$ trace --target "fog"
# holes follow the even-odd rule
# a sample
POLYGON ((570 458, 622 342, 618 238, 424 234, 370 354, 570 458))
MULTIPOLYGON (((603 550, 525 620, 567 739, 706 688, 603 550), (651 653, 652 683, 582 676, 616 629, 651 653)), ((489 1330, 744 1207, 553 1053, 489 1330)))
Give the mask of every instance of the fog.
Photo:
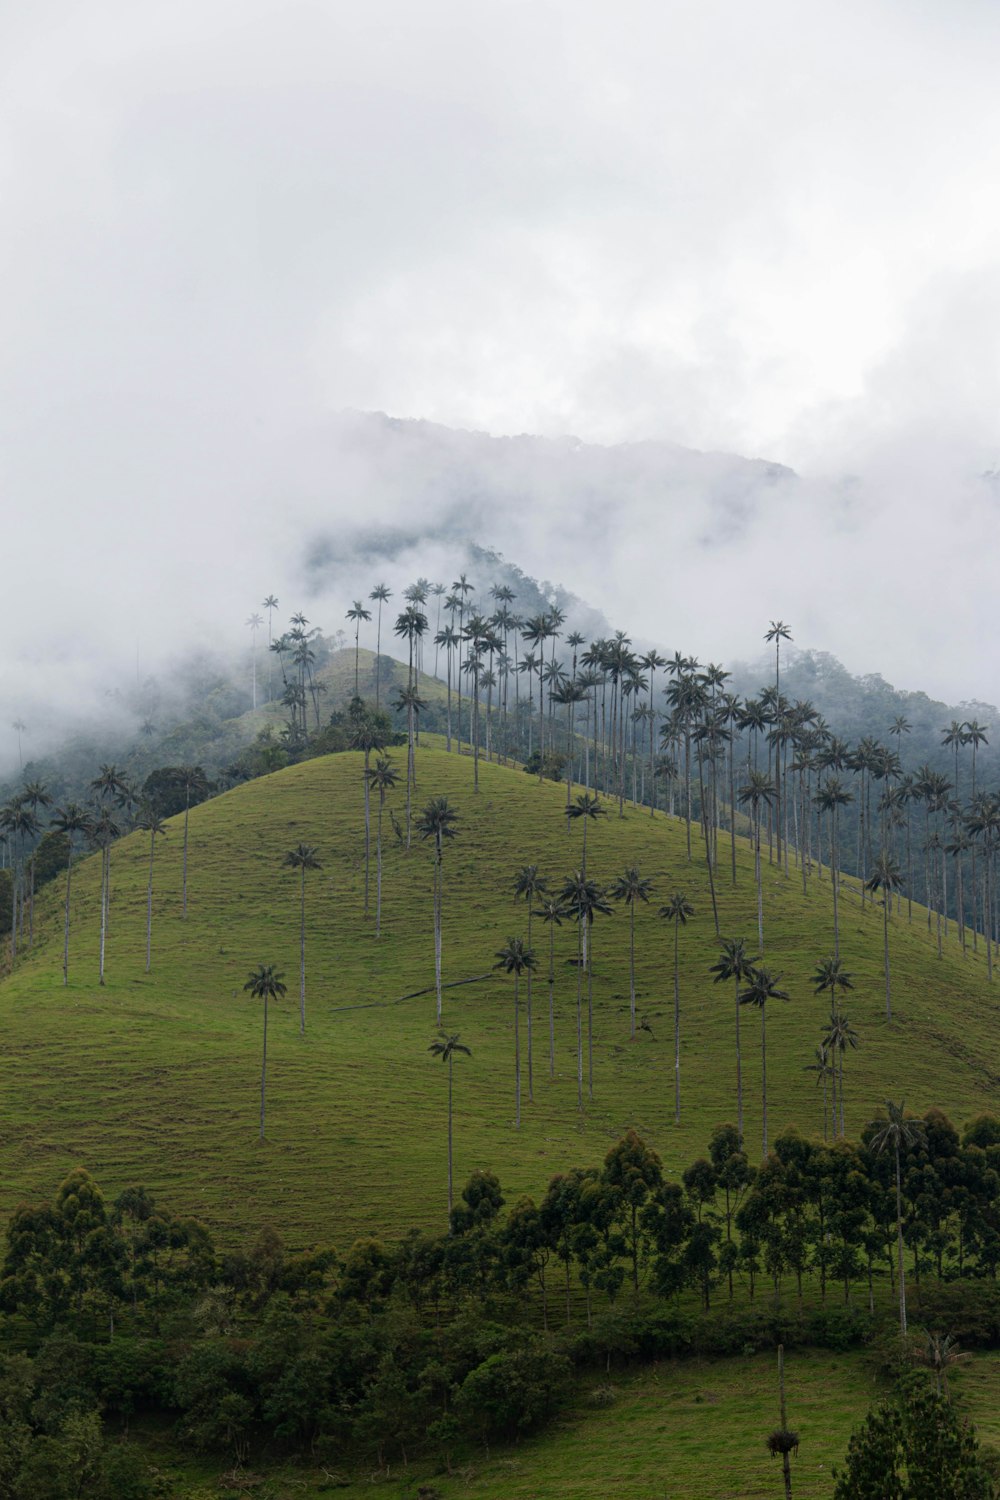
POLYGON ((16 751, 4 725, 22 718, 38 744, 68 719, 108 714, 108 692, 203 648, 247 654, 246 618, 269 592, 333 632, 350 602, 385 574, 395 587, 417 573, 450 581, 467 537, 499 550, 530 574, 560 583, 635 636, 712 660, 752 656, 770 618, 788 620, 797 643, 949 700, 1000 700, 1000 659, 992 610, 1000 433, 1000 206, 998 202, 1000 13, 977 0, 940 7, 908 0, 671 4, 429 0, 365 5, 239 0, 78 6, 43 0, 0 15, 0 190, 3 194, 0 464, 7 549, 5 647, 0 664, 0 763, 16 751), (495 436, 473 440, 344 416, 367 410, 495 436), (499 441, 537 433, 538 445, 499 441))

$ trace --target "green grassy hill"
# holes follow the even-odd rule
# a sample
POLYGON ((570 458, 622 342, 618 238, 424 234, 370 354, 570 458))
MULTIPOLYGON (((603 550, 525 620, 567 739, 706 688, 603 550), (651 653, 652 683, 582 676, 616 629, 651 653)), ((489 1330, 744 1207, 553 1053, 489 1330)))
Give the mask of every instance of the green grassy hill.
MULTIPOLYGON (((191 812, 188 916, 180 916, 182 818, 156 848, 152 973, 144 974, 147 836, 135 834, 112 849, 107 985, 98 986, 99 859, 91 858, 74 870, 70 984, 62 987, 62 892, 57 881, 36 905, 34 949, 2 985, 0 1213, 27 1196, 47 1196, 72 1165, 86 1165, 110 1193, 141 1180, 170 1208, 202 1215, 223 1243, 239 1242, 272 1222, 293 1246, 319 1241, 345 1248, 358 1233, 444 1227, 446 1076, 427 1050, 436 1032, 434 993, 399 999, 433 985, 432 852, 417 840, 407 854, 386 822, 383 937, 363 915, 362 757, 348 754, 307 762, 241 787, 191 812), (271 1013, 267 1142, 256 1139, 262 1013, 241 989, 250 969, 263 960, 284 969, 289 996, 271 1013), (307 879, 307 1033, 298 1030, 298 876, 281 867, 284 852, 300 842, 315 844, 324 868, 307 879)), ((574 928, 564 925, 557 939, 557 1077, 548 1079, 544 981, 535 982, 534 1103, 525 1100, 521 1130, 513 1128, 513 983, 489 971, 505 936, 525 933, 525 909, 510 896, 513 873, 523 862, 537 863, 556 885, 580 860, 580 826, 567 833, 564 788, 497 765, 482 765, 477 798, 470 760, 427 745, 418 752, 416 805, 444 793, 460 814, 459 835, 445 852, 444 981, 489 976, 446 992, 444 1021, 473 1051, 455 1065, 455 1151, 458 1182, 479 1165, 497 1170, 507 1197, 540 1192, 557 1169, 597 1162, 626 1127, 634 1124, 676 1174, 702 1151, 712 1126, 735 1115, 732 988, 710 982, 716 946, 703 862, 687 863, 683 824, 615 807, 589 830, 589 873, 604 882, 633 862, 655 881, 654 898, 635 923, 640 1010, 653 1030, 628 1041, 628 911, 598 921, 595 931, 595 1098, 580 1116, 576 1101, 574 928), (655 910, 676 888, 686 892, 697 912, 681 935, 683 1118, 673 1125, 672 934, 655 910)), ((856 1134, 888 1093, 917 1110, 940 1104, 958 1122, 997 1105, 998 994, 986 985, 984 956, 964 958, 953 936, 940 961, 918 908, 892 921, 895 1024, 884 1022, 881 913, 843 895, 841 953, 858 986, 846 1009, 862 1041, 847 1063, 847 1132, 856 1134)), ((768 1015, 770 1126, 821 1129, 821 1098, 807 1067, 828 1008, 808 982, 815 963, 833 952, 829 881, 802 882, 765 866, 765 953, 793 998, 768 1015)), ((736 889, 718 873, 722 934, 755 936, 755 897, 750 850, 742 847, 736 889)), ((760 1138, 760 1061, 757 1016, 743 1012, 746 1130, 751 1149, 760 1138)), ((535 938, 543 973, 548 953, 536 923, 535 938)))

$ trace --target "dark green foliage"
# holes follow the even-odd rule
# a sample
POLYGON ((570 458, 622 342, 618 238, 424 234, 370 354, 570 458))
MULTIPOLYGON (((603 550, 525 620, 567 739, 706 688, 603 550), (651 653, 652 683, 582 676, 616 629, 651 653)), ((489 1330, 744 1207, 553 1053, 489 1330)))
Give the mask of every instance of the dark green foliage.
POLYGON ((161 818, 169 818, 183 812, 186 806, 195 806, 204 801, 213 793, 200 767, 164 766, 149 773, 142 786, 140 800, 161 818), (197 777, 191 775, 191 769, 200 773, 197 777))
POLYGON ((456 1410, 486 1439, 493 1437, 513 1438, 540 1426, 554 1415, 568 1394, 570 1371, 569 1359, 547 1347, 540 1339, 527 1337, 522 1346, 493 1353, 467 1375, 456 1397, 456 1410))
MULTIPOLYGON (((69 840, 66 834, 51 830, 42 835, 32 857, 35 885, 36 889, 65 873, 69 849, 69 840)), ((2 915, 2 905, 0 905, 0 915, 2 915)))
POLYGON ((834 1500, 990 1500, 995 1490, 979 1459, 978 1445, 972 1426, 960 1418, 951 1401, 939 1395, 927 1384, 911 1379, 901 1383, 893 1399, 878 1404, 851 1437, 844 1471, 838 1475, 834 1500))

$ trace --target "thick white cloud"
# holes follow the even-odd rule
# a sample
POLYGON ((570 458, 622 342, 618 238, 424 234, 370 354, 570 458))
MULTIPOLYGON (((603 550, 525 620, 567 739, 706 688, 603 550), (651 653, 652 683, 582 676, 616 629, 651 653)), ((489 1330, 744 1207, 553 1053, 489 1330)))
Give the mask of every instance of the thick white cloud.
MULTIPOLYGON (((731 547, 697 548, 703 516, 662 524, 644 509, 600 540, 598 557, 565 547, 560 505, 497 536, 527 569, 558 577, 634 628, 659 633, 634 602, 634 571, 688 543, 675 595, 691 613, 754 577, 753 617, 794 616, 799 640, 948 696, 1000 697, 1000 664, 992 649, 993 497, 974 477, 998 460, 1000 265, 1000 11, 974 0, 945 7, 907 0, 709 0, 605 5, 593 0, 383 0, 363 6, 307 0, 159 0, 81 5, 44 0, 0 19, 0 273, 0 468, 8 542, 6 655, 0 691, 10 713, 95 679, 191 634, 235 634, 266 590, 294 598, 301 537, 366 505, 321 437, 332 410, 365 407, 501 432, 573 433, 598 443, 654 438, 789 462, 815 482, 794 512, 731 547), (858 476, 850 508, 831 500, 844 473, 858 476), (809 577, 821 563, 841 584, 809 577)), ((706 655, 745 654, 743 610, 721 604, 689 647, 706 655)))

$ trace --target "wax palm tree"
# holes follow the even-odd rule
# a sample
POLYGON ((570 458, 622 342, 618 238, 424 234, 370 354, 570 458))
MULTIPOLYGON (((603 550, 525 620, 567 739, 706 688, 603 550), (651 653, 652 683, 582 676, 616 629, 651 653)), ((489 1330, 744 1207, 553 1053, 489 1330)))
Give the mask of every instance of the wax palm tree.
POLYGON ((871 877, 866 883, 866 888, 873 892, 881 892, 883 912, 884 964, 887 1020, 891 1022, 891 995, 889 949, 889 915, 893 894, 902 886, 902 877, 897 863, 886 854, 882 854, 876 859, 871 877))
POLYGON ((379 796, 376 837, 376 860, 377 868, 376 891, 376 913, 375 934, 376 938, 380 937, 382 901, 382 829, 384 808, 387 795, 395 788, 399 780, 399 772, 393 768, 391 757, 385 756, 378 759, 374 768, 370 768, 366 773, 370 787, 378 792, 379 796))
POLYGON ((813 798, 820 811, 828 814, 830 821, 830 864, 833 899, 834 934, 835 946, 834 957, 839 959, 839 909, 838 904, 840 865, 839 854, 839 811, 853 800, 853 796, 837 775, 828 775, 813 798))
POLYGON ((588 999, 588 1076, 589 1096, 593 1098, 593 1071, 592 928, 596 914, 611 915, 612 909, 605 899, 605 892, 581 870, 567 879, 558 899, 578 924, 577 979, 578 1104, 578 1109, 583 1110, 582 976, 585 969, 587 977, 588 999))
POLYGON ((572 805, 567 807, 568 826, 574 820, 581 820, 583 827, 583 844, 581 870, 586 876, 587 844, 587 826, 601 816, 606 816, 605 810, 600 804, 599 799, 596 795, 582 794, 575 798, 572 805))
POLYGON ((91 823, 91 836, 101 850, 102 868, 101 913, 99 957, 99 983, 103 986, 105 981, 106 942, 109 911, 110 889, 110 848, 112 843, 122 832, 121 825, 107 805, 101 807, 91 823))
POLYGON ((812 979, 815 994, 819 995, 828 994, 832 1010, 836 1012, 838 1008, 838 991, 845 993, 854 988, 852 974, 844 969, 842 961, 836 958, 830 958, 817 964, 812 979))
POLYGON ((634 934, 636 902, 648 903, 654 885, 650 879, 642 877, 636 865, 626 868, 622 875, 616 878, 609 889, 609 893, 614 900, 623 901, 628 904, 630 916, 630 957, 629 972, 630 994, 630 1039, 635 1040, 636 1031, 635 945, 634 934))
MULTIPOLYGON (((859 1044, 857 1032, 850 1026, 848 1017, 835 1009, 831 1014, 826 1034, 823 1039, 823 1045, 837 1065, 837 1093, 839 1097, 839 1134, 843 1138, 845 1134, 843 1080, 843 1069, 844 1053, 849 1049, 856 1049, 859 1044)), ((835 1103, 834 1113, 836 1126, 837 1109, 835 1103)))
POLYGON ((438 631, 434 638, 436 650, 443 646, 446 651, 446 691, 447 695, 446 740, 446 749, 450 754, 452 747, 452 654, 460 641, 457 633, 451 624, 438 631))
POLYGON ((452 1221, 453 1205, 453 1061, 455 1056, 460 1054, 472 1057, 471 1050, 459 1041, 460 1033, 448 1034, 442 1031, 439 1040, 432 1042, 428 1049, 433 1055, 441 1058, 448 1068, 448 1234, 453 1234, 454 1230, 452 1221))
POLYGON ((761 858, 761 817, 763 809, 772 805, 776 797, 775 785, 766 774, 754 769, 749 772, 747 782, 739 789, 738 798, 740 805, 750 809, 754 841, 755 877, 757 897, 758 945, 762 953, 764 948, 761 858))
POLYGON ((264 1003, 263 1014, 263 1040, 261 1082, 260 1123, 260 1141, 265 1140, 265 1116, 267 1060, 268 1009, 270 1001, 283 998, 286 992, 286 987, 282 981, 283 976, 270 964, 261 963, 252 971, 243 987, 254 999, 262 999, 264 1003))
POLYGON ((743 1099, 741 1066, 740 1007, 740 986, 753 974, 754 964, 747 951, 745 938, 720 940, 720 958, 710 969, 716 983, 732 981, 735 987, 735 1019, 738 1132, 741 1144, 743 1139, 743 1099))
MULTIPOLYGON (((789 627, 782 621, 770 621, 770 626, 764 637, 766 642, 774 642, 776 652, 775 711, 779 717, 781 712, 780 679, 780 645, 782 640, 792 640, 789 627)), ((782 803, 781 776, 781 756, 780 749, 776 744, 774 761, 775 805, 776 813, 775 824, 778 834, 778 855, 780 864, 781 850, 781 825, 782 803)))
POLYGON ((68 802, 64 808, 56 808, 52 825, 55 830, 64 834, 67 839, 67 875, 65 901, 63 966, 64 985, 68 985, 69 940, 70 928, 70 888, 75 836, 79 834, 85 837, 89 836, 92 830, 92 818, 85 808, 74 802, 68 802))
POLYGON ((444 842, 455 837, 458 830, 453 826, 458 820, 458 814, 450 805, 446 797, 440 796, 431 799, 421 813, 417 821, 417 830, 423 839, 434 840, 434 925, 437 1022, 440 1027, 442 1012, 442 990, 441 971, 442 949, 442 859, 444 842))
POLYGON ((263 622, 262 616, 253 611, 245 623, 250 628, 252 637, 252 709, 256 712, 257 702, 257 633, 263 622))
POLYGON ((272 668, 271 654, 273 649, 272 636, 273 614, 274 609, 278 607, 279 601, 277 597, 272 594, 268 594, 260 606, 268 611, 268 702, 272 696, 272 668))
POLYGON ((675 1053, 675 1123, 680 1123, 680 1016, 679 993, 679 931, 681 926, 686 925, 688 918, 694 915, 694 909, 682 892, 675 892, 668 902, 659 909, 658 915, 665 920, 672 922, 674 927, 674 1031, 675 1053))
POLYGON ((151 972, 151 940, 153 875, 156 837, 166 835, 167 831, 165 824, 153 807, 147 804, 140 811, 136 824, 137 829, 150 833, 150 846, 147 885, 147 908, 145 973, 151 972))
MULTIPOLYGON (((531 950, 532 903, 548 894, 548 883, 545 877, 540 876, 537 865, 525 865, 515 874, 513 885, 514 900, 524 899, 528 908, 527 948, 531 950)), ((529 1100, 533 1102, 533 1025, 532 996, 532 966, 527 969, 527 1005, 528 1071, 529 1100)))
MULTIPOLYGON (((25 784, 19 799, 37 816, 39 809, 48 809, 54 802, 44 783, 36 780, 25 784)), ((35 850, 28 861, 29 882, 28 907, 29 928, 28 939, 29 948, 33 946, 33 911, 35 888, 35 850)))
POLYGON ((906 1118, 904 1112, 905 1101, 901 1100, 898 1106, 892 1100, 885 1100, 887 1120, 873 1122, 868 1142, 869 1148, 877 1155, 889 1148, 894 1158, 896 1201, 898 1276, 900 1311, 900 1333, 905 1338, 907 1331, 907 1316, 903 1246, 901 1176, 900 1151, 918 1146, 923 1141, 924 1131, 921 1122, 906 1118))
POLYGON ((354 600, 352 605, 346 613, 345 618, 353 620, 356 626, 355 657, 355 683, 354 690, 355 696, 359 696, 359 643, 360 623, 370 621, 372 613, 365 608, 360 600, 354 600))
POLYGON ((816 1074, 816 1082, 817 1088, 822 1082, 823 1090, 823 1135, 824 1143, 828 1142, 828 1083, 831 1077, 835 1079, 836 1075, 829 1051, 824 1042, 815 1048, 814 1055, 815 1061, 805 1066, 804 1071, 810 1071, 816 1074))
POLYGON ((549 1078, 554 1080, 555 1074, 554 1003, 554 952, 555 930, 570 915, 560 898, 546 894, 539 909, 534 913, 548 925, 549 933, 548 1003, 549 1030, 549 1078))
POLYGON ((762 967, 754 967, 739 997, 741 1004, 753 1005, 759 1009, 761 1018, 762 1090, 762 1156, 767 1157, 767 1081, 766 1058, 766 1007, 769 1000, 788 1000, 790 995, 777 987, 782 976, 762 967))
POLYGON ((519 984, 521 974, 526 972, 529 976, 536 966, 536 960, 533 952, 521 938, 508 937, 504 947, 496 952, 497 963, 492 966, 514 976, 515 1094, 515 1128, 520 1128, 521 1118, 521 1079, 519 1011, 519 984))
POLYGON ((352 701, 350 711, 353 725, 350 738, 351 749, 362 750, 364 756, 363 773, 364 803, 364 917, 368 916, 369 908, 371 823, 370 810, 370 759, 373 751, 380 751, 385 748, 390 732, 386 721, 381 714, 373 715, 364 710, 363 700, 356 696, 352 701))
POLYGON ((917 1357, 934 1372, 936 1392, 947 1399, 949 1395, 947 1372, 949 1368, 966 1363, 971 1359, 971 1355, 961 1350, 957 1339, 954 1335, 924 1330, 925 1345, 917 1357))
POLYGON ((306 872, 322 869, 322 865, 313 846, 300 843, 293 849, 285 853, 282 862, 283 867, 298 870, 300 874, 300 1035, 305 1035, 305 977, 306 973, 305 954, 305 882, 306 872))
POLYGON ((381 673, 380 656, 381 622, 382 605, 392 597, 391 593, 384 583, 380 583, 373 588, 368 599, 377 603, 377 637, 375 675, 376 697, 376 708, 380 707, 380 681, 381 673))
POLYGON ((414 685, 404 689, 398 689, 394 703, 397 710, 406 710, 407 720, 407 745, 406 818, 406 848, 410 848, 411 820, 411 796, 416 784, 415 771, 415 725, 416 717, 426 705, 414 685))

